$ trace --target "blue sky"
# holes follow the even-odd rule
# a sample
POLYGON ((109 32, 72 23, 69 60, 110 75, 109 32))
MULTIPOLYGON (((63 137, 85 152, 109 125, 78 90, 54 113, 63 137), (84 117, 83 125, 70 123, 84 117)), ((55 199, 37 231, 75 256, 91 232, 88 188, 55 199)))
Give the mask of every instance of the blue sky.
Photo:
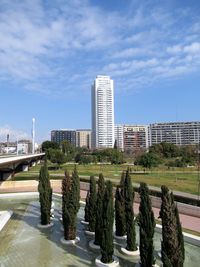
POLYGON ((70 128, 91 128, 91 84, 98 74, 110 75, 114 81, 115 95, 115 122, 126 124, 146 124, 154 122, 200 120, 200 110, 199 106, 200 90, 200 2, 189 0, 171 0, 165 1, 149 0, 92 0, 0 0, 0 93, 1 99, 0 126, 0 140, 5 140, 8 132, 12 139, 23 137, 30 137, 32 117, 36 119, 36 138, 38 142, 50 138, 51 129, 70 128))

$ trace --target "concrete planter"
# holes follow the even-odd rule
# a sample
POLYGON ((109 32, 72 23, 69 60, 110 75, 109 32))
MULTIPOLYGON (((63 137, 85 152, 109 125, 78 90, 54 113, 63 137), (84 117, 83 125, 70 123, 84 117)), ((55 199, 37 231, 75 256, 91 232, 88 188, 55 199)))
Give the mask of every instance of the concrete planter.
POLYGON ((127 239, 127 235, 121 236, 117 236, 115 232, 113 235, 115 239, 122 240, 126 240, 127 239))
POLYGON ((85 225, 89 225, 89 222, 87 222, 83 220, 81 220, 81 224, 85 225))
POLYGON ((89 246, 91 249, 100 250, 100 246, 99 245, 95 245, 94 242, 94 240, 92 240, 89 242, 89 246))
POLYGON ((93 232, 86 230, 85 233, 86 235, 93 236, 95 235, 95 232, 93 232))
POLYGON ((80 240, 81 239, 77 236, 74 240, 65 240, 63 236, 60 240, 62 244, 67 245, 73 245, 79 242, 80 240))
POLYGON ((123 247, 121 247, 121 251, 126 255, 131 256, 139 256, 140 254, 139 248, 138 247, 136 251, 130 251, 123 247))
POLYGON ((42 229, 46 229, 51 228, 54 224, 52 222, 50 223, 51 224, 43 225, 39 223, 37 224, 38 228, 42 229))
POLYGON ((113 256, 113 262, 109 263, 103 263, 101 260, 101 256, 98 256, 95 261, 96 266, 101 267, 115 267, 119 266, 119 259, 117 257, 113 256))

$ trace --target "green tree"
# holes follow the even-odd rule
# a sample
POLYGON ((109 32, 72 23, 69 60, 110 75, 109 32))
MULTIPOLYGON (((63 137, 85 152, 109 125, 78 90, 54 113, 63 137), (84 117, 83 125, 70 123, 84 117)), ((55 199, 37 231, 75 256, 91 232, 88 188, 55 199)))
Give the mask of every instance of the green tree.
POLYGON ((105 189, 105 183, 104 179, 103 174, 99 174, 98 185, 97 199, 96 204, 96 215, 95 232, 95 239, 94 244, 96 245, 100 245, 102 240, 102 227, 103 221, 102 223, 103 205, 103 201, 105 189))
POLYGON ((59 149, 55 149, 49 148, 47 151, 48 158, 52 163, 56 163, 60 166, 62 164, 66 162, 65 156, 61 150, 59 149))
POLYGON ((127 169, 124 184, 124 188, 125 204, 125 208, 126 224, 127 240, 127 244, 126 249, 130 251, 135 251, 137 250, 136 239, 135 225, 133 208, 134 192, 132 184, 131 179, 129 172, 129 169, 127 169))
POLYGON ((42 148, 42 152, 46 152, 49 148, 55 149, 59 149, 59 144, 55 142, 51 141, 44 141, 41 146, 42 148))
POLYGON ((49 178, 48 168, 47 167, 47 163, 45 159, 45 162, 43 166, 41 166, 39 177, 39 182, 38 186, 39 196, 40 205, 41 215, 41 224, 44 225, 50 224, 50 217, 52 198, 52 190, 49 178))
POLYGON ((85 211, 85 218, 84 216, 85 222, 89 222, 89 209, 90 211, 89 203, 90 195, 90 191, 88 190, 86 198, 85 211))
POLYGON ((116 235, 119 236, 124 236, 126 233, 126 227, 125 210, 125 202, 123 194, 123 190, 119 188, 121 187, 119 186, 117 186, 115 194, 115 219, 116 235))
POLYGON ((65 175, 62 181, 62 213, 64 232, 64 237, 66 240, 69 239, 70 235, 70 230, 71 220, 70 215, 71 211, 70 202, 72 196, 71 195, 71 178, 68 172, 66 171, 65 170, 65 175))
POLYGON ((140 238, 140 252, 141 266, 144 267, 152 267, 155 262, 154 255, 154 251, 153 238, 154 234, 155 224, 154 214, 152 209, 151 202, 149 195, 149 191, 147 186, 145 183, 141 183, 140 186, 139 190, 140 198, 140 202, 139 211, 138 222, 140 229, 139 228, 140 238))
POLYGON ((149 148, 149 152, 155 154, 156 154, 160 157, 167 158, 171 158, 179 156, 180 152, 179 147, 174 144, 165 142, 161 142, 161 143, 153 145, 149 148))
POLYGON ((140 165, 146 168, 150 168, 158 166, 161 162, 161 160, 157 154, 151 153, 146 153, 144 154, 143 154, 136 159, 135 162, 136 165, 140 165))
POLYGON ((104 263, 111 263, 113 260, 114 245, 113 244, 113 229, 114 215, 113 200, 112 187, 112 183, 109 181, 106 182, 106 187, 104 196, 103 201, 103 222, 102 235, 101 250, 101 254, 102 256, 101 261, 104 263))
POLYGON ((181 225, 180 222, 178 211, 176 204, 175 205, 172 191, 171 194, 166 186, 162 186, 161 188, 162 192, 162 201, 160 213, 160 217, 162 220, 162 240, 161 244, 162 252, 162 258, 163 266, 166 267, 183 267, 185 255, 184 250, 184 244, 181 225))
POLYGON ((64 139, 61 143, 61 149, 63 154, 65 155, 66 161, 70 161, 74 159, 75 155, 75 146, 70 143, 69 141, 65 140, 64 139))
POLYGON ((77 214, 80 206, 79 202, 80 198, 80 182, 77 170, 75 165, 73 173, 72 171, 72 177, 71 179, 67 173, 67 175, 65 184, 69 186, 62 187, 67 189, 63 191, 63 200, 66 200, 66 203, 63 203, 63 220, 64 232, 64 236, 66 240, 72 240, 76 238, 76 224, 77 214))
POLYGON ((96 182, 94 176, 91 176, 90 179, 90 189, 89 206, 89 231, 93 232, 95 231, 96 217, 96 182))
POLYGON ((126 228, 125 211, 125 202, 120 189, 118 185, 115 194, 115 217, 116 235, 119 236, 124 236, 126 233, 126 228))

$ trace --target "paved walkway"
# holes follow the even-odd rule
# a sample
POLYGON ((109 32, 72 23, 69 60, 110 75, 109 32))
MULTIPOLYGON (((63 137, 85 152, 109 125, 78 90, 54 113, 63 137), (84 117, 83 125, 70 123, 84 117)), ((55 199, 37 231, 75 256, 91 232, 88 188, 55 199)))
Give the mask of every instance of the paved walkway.
MULTIPOLYGON (((37 191, 37 187, 38 183, 37 181, 23 181, 15 182, 11 181, 7 181, 5 182, 1 182, 0 185, 0 193, 13 192, 33 192, 37 191)), ((183 228, 195 231, 200 233, 200 218, 179 213, 180 215, 180 219, 183 228)), ((55 181, 51 181, 52 186, 55 193, 61 193, 61 181, 59 180, 53 180, 55 181)), ((155 218, 158 219, 160 209, 158 208, 153 207, 154 215, 155 213, 155 218)), ((87 192, 86 190, 81 190, 81 198, 85 200, 87 192)), ((136 214, 138 213, 139 209, 139 205, 138 203, 134 203, 134 210, 136 214)))

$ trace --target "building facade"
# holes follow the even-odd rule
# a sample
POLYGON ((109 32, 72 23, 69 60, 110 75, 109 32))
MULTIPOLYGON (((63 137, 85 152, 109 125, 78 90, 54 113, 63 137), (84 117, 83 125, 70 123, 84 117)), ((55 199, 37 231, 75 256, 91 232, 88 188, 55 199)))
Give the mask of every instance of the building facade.
POLYGON ((89 129, 79 129, 77 130, 76 131, 76 146, 79 147, 85 147, 89 149, 91 148, 91 130, 89 129))
POLYGON ((172 143, 179 146, 184 145, 191 145, 198 144, 200 141, 200 122, 171 122, 167 123, 158 123, 150 124, 149 127, 149 146, 163 142, 172 143))
POLYGON ((115 125, 115 139, 117 146, 117 148, 121 150, 122 151, 124 151, 124 126, 122 125, 115 125))
POLYGON ((62 129, 64 130, 52 130, 51 133, 51 141, 55 142, 59 144, 63 141, 65 140, 70 142, 72 145, 76 146, 76 131, 74 130, 62 129))
POLYGON ((124 151, 128 153, 132 153, 135 154, 139 152, 144 151, 148 148, 148 126, 144 125, 124 125, 124 151))
POLYGON ((113 90, 114 92, 113 84, 113 80, 108 76, 98 75, 95 80, 92 86, 92 94, 91 92, 92 100, 92 148, 112 148, 114 145, 114 101, 113 90))

